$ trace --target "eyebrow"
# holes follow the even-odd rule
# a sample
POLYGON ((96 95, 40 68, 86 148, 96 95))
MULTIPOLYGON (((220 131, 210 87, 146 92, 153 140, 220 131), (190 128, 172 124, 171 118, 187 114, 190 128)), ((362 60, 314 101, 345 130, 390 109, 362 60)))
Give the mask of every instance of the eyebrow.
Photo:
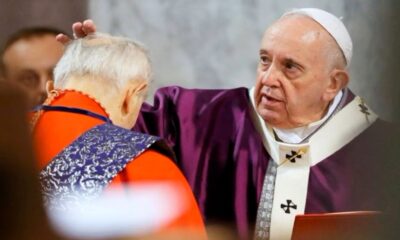
POLYGON ((293 64, 297 66, 301 69, 303 70, 305 69, 304 65, 301 64, 297 61, 292 58, 288 57, 289 58, 285 58, 284 61, 286 63, 293 64))
MULTIPOLYGON (((287 63, 295 64, 296 65, 303 69, 304 69, 304 65, 299 63, 299 61, 298 61, 292 57, 284 57, 284 62, 287 63)), ((260 55, 263 54, 267 54, 268 56, 269 52, 268 51, 264 49, 260 49, 259 53, 260 55)))
POLYGON ((288 57, 290 58, 286 58, 283 60, 287 63, 295 64, 300 65, 299 63, 292 58, 288 57))
POLYGON ((24 68, 20 69, 20 72, 23 73, 29 73, 27 72, 32 73, 30 72, 36 73, 36 71, 34 69, 30 68, 24 68))

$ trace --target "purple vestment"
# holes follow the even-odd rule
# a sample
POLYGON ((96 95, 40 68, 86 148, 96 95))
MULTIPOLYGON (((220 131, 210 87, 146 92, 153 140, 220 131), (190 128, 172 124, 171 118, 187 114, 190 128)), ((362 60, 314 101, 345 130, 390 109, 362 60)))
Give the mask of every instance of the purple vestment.
MULTIPOLYGON (((233 225, 240 237, 244 239, 252 236, 264 178, 270 158, 254 125, 251 116, 252 110, 247 88, 241 88, 225 90, 206 90, 186 89, 178 87, 167 87, 159 90, 156 94, 153 106, 144 105, 134 130, 163 137, 176 153, 177 163, 189 181, 206 222, 228 223, 233 225)), ((314 213, 365 210, 378 210, 379 203, 380 175, 386 141, 378 136, 388 128, 383 121, 377 120, 374 124, 341 149, 311 168, 305 213, 314 213)), ((347 102, 355 97, 349 92, 347 102)))

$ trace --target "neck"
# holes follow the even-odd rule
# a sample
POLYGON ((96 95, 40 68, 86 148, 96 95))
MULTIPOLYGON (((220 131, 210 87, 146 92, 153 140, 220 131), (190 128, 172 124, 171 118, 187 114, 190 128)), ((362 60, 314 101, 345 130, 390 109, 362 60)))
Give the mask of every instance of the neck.
POLYGON ((119 116, 118 111, 121 107, 122 97, 116 86, 110 86, 107 80, 99 77, 84 76, 80 77, 71 77, 66 81, 67 83, 64 89, 69 90, 74 90, 79 91, 88 95, 100 104, 105 110, 109 114, 110 118, 113 123, 119 125, 117 124, 121 121, 115 116, 119 116))
POLYGON ((312 116, 306 123, 299 126, 297 127, 302 127, 309 126, 307 125, 314 123, 312 122, 317 122, 321 120, 325 117, 328 112, 332 102, 333 102, 333 100, 329 102, 326 102, 319 111, 312 116))
POLYGON ((276 133, 281 140, 288 143, 298 143, 303 140, 311 134, 322 126, 335 112, 338 108, 340 103, 343 96, 343 92, 341 90, 330 103, 327 107, 323 114, 320 118, 305 125, 294 128, 287 129, 283 129, 278 127, 273 127, 276 133))

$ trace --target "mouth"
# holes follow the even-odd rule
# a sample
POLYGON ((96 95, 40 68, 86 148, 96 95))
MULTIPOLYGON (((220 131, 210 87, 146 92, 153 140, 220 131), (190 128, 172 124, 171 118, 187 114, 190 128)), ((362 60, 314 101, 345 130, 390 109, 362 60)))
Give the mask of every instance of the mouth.
POLYGON ((280 108, 281 105, 284 101, 279 98, 276 97, 269 94, 261 94, 259 102, 263 108, 272 109, 280 108))
POLYGON ((281 99, 268 94, 262 94, 261 96, 261 100, 266 100, 270 102, 283 102, 281 99))
POLYGON ((265 96, 265 99, 266 97, 267 101, 273 102, 277 102, 281 101, 277 99, 269 96, 265 96))

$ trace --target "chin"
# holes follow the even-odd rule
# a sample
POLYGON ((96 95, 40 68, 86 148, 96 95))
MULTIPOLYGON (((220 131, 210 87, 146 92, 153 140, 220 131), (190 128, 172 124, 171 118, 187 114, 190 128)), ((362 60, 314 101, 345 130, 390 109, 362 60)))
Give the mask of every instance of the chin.
POLYGON ((267 110, 263 109, 265 110, 258 111, 258 113, 267 125, 274 127, 279 127, 279 126, 282 122, 282 120, 279 114, 275 112, 269 111, 271 110, 267 110))
POLYGON ((268 126, 273 127, 284 128, 284 127, 281 122, 282 121, 280 121, 277 119, 272 118, 271 118, 264 119, 265 122, 268 126))

